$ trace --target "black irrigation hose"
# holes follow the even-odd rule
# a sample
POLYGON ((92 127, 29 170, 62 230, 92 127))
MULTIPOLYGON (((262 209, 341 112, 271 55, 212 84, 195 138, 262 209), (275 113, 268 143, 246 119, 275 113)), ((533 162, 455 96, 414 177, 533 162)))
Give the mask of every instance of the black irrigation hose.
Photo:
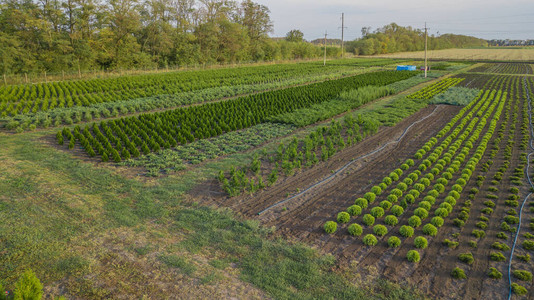
POLYGON ((438 105, 432 112, 432 113, 425 117, 413 123, 405 129, 402 135, 396 140, 389 142, 385 144, 381 147, 371 152, 361 156, 353 159, 339 169, 334 173, 328 177, 316 183, 299 193, 291 197, 276 203, 272 205, 257 213, 257 215, 260 215, 271 209, 289 201, 297 197, 302 195, 308 191, 318 186, 323 184, 331 179, 337 175, 348 167, 355 162, 361 159, 365 158, 378 152, 382 150, 389 145, 400 142, 404 137, 407 134, 408 130, 416 124, 428 118, 434 114, 439 107, 438 105))
MULTIPOLYGON (((527 166, 525 170, 526 175, 530 185, 534 189, 534 185, 531 179, 528 171, 530 168, 530 157, 534 152, 534 148, 533 144, 534 140, 534 132, 532 120, 532 108, 531 104, 530 91, 527 86, 526 77, 524 77, 523 80, 524 85, 524 89, 526 93, 528 102, 529 125, 530 133, 530 138, 529 147, 531 148, 531 152, 527 156, 527 166)), ((508 269, 509 291, 508 300, 510 300, 512 295, 511 269, 512 262, 513 256, 515 249, 521 226, 523 208, 527 200, 532 194, 531 191, 525 198, 520 208, 519 217, 519 221, 510 256, 509 261, 508 269)))

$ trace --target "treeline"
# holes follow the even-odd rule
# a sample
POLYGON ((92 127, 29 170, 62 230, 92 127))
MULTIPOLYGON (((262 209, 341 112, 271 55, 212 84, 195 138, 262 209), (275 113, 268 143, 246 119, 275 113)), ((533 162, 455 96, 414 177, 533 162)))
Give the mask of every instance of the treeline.
POLYGON ((268 7, 246 0, 241 2, 224 0, 30 0, 1 0, 0 8, 0 72, 7 74, 68 71, 135 69, 192 65, 303 58, 320 56, 320 49, 304 41, 272 40, 267 35, 273 30, 268 7))
MULTIPOLYGON (((424 50, 425 41, 424 30, 400 26, 394 23, 389 24, 372 32, 370 27, 366 27, 362 28, 362 38, 346 43, 347 52, 351 52, 357 55, 369 55, 411 51, 419 51, 424 50)), ((428 49, 433 50, 453 48, 480 47, 487 47, 487 41, 482 39, 462 35, 445 34, 438 36, 428 35, 428 49)))

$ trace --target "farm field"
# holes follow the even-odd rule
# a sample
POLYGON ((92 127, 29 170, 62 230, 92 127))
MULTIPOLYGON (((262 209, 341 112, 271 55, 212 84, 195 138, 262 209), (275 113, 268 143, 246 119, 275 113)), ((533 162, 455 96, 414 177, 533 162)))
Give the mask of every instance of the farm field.
MULTIPOLYGON (((507 49, 497 48, 495 49, 455 49, 433 50, 428 51, 428 57, 431 61, 433 59, 446 60, 477 60, 500 61, 530 61, 534 60, 534 48, 529 48, 507 49)), ((392 58, 403 59, 414 59, 424 57, 424 52, 420 51, 415 52, 408 52, 385 54, 374 56, 371 57, 380 57, 394 59, 392 58)))
POLYGON ((377 59, 349 59, 330 62, 327 68, 316 62, 308 63, 211 70, 5 87, 0 90, 0 219, 0 270, 0 289, 12 290, 21 274, 30 267, 44 285, 44 296, 91 299, 112 298, 193 298, 286 299, 290 298, 383 299, 495 299, 507 297, 510 288, 513 299, 532 298, 534 203, 528 196, 531 188, 525 175, 533 148, 529 101, 534 97, 534 79, 531 64, 465 64, 444 62, 425 79, 420 72, 393 72, 398 61, 377 59))

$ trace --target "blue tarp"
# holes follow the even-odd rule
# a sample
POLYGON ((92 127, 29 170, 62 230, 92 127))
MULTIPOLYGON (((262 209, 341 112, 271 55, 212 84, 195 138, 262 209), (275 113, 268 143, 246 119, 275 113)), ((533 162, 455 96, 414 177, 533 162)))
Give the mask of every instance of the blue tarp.
POLYGON ((396 69, 397 70, 403 70, 414 71, 416 70, 416 66, 410 65, 398 65, 396 69))

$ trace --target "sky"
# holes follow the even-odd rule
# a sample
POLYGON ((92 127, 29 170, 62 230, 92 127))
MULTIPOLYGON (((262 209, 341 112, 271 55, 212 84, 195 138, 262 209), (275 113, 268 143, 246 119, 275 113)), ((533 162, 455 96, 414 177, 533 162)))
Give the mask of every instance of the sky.
POLYGON ((371 26, 372 30, 394 22, 402 26, 410 26, 423 29, 426 21, 429 29, 429 34, 437 35, 447 33, 462 34, 487 39, 534 39, 534 0, 322 0, 255 0, 254 2, 265 5, 271 10, 271 19, 274 25, 273 37, 284 37, 291 29, 298 29, 304 33, 304 38, 308 40, 323 38, 326 30, 329 38, 341 38, 341 13, 345 13, 345 25, 344 40, 352 40, 361 37, 361 27, 371 26))

